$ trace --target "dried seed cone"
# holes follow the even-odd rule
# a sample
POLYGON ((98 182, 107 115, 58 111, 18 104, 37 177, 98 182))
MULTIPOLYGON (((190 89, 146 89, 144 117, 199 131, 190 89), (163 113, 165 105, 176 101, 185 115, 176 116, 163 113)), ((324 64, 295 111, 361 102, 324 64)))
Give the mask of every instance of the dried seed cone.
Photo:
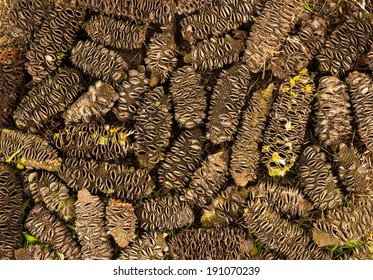
POLYGON ((111 195, 119 199, 138 200, 151 193, 154 186, 154 182, 151 177, 148 171, 141 169, 128 168, 123 165, 112 164, 105 162, 86 161, 81 159, 65 159, 58 171, 59 177, 66 182, 68 187, 76 191, 87 189, 93 194, 99 193, 99 191, 107 195, 111 195))
POLYGON ((103 123, 105 115, 107 114, 114 105, 114 103, 119 97, 118 93, 114 89, 111 85, 101 81, 97 81, 94 85, 90 86, 87 92, 82 95, 64 112, 63 117, 65 121, 66 126, 75 124, 80 123, 103 123))
POLYGON ((82 7, 87 8, 96 12, 102 12, 106 14, 120 16, 125 16, 137 21, 149 21, 157 23, 164 24, 169 23, 172 19, 175 13, 176 5, 173 0, 123 0, 119 1, 105 0, 78 0, 78 4, 82 7))
POLYGON ((119 83, 127 77, 128 65, 120 55, 114 51, 108 49, 103 46, 87 40, 88 41, 79 41, 74 47, 71 52, 70 58, 73 64, 77 67, 83 70, 83 72, 95 78, 103 81, 108 83, 113 82, 119 83))
POLYGON ((102 45, 109 46, 114 48, 131 50, 141 48, 146 38, 146 33, 147 29, 143 26, 136 23, 135 21, 119 19, 101 14, 93 15, 83 26, 88 35, 93 41, 102 45))
POLYGON ((254 200, 258 199, 266 203, 274 210, 279 213, 289 217, 304 217, 308 215, 313 208, 311 202, 301 193, 299 189, 291 187, 284 186, 274 182, 268 181, 262 181, 254 186, 249 188, 249 195, 248 193, 249 200, 254 200))
POLYGON ((49 171, 57 171, 60 164, 60 159, 58 158, 57 151, 52 148, 49 143, 39 136, 29 134, 25 134, 17 131, 6 129, 0 129, 0 162, 11 162, 17 165, 17 167, 21 169, 25 167, 30 168, 43 169, 49 171))
POLYGON ((33 41, 30 45, 26 55, 28 60, 27 65, 27 70, 35 82, 39 82, 55 71, 62 63, 62 60, 66 53, 73 45, 76 39, 79 30, 84 20, 84 13, 80 10, 68 7, 57 6, 48 13, 48 17, 42 24, 40 29, 35 33, 33 41))
POLYGON ((225 228, 211 229, 195 229, 182 232, 178 235, 174 235, 168 242, 171 255, 174 260, 234 260, 245 259, 246 255, 248 255, 253 248, 253 242, 247 238, 245 232, 241 229, 237 228, 223 227, 225 228))
POLYGON ((52 248, 59 252, 63 254, 65 259, 70 260, 78 260, 82 257, 79 245, 73 238, 71 233, 62 221, 61 221, 53 214, 48 210, 41 205, 42 204, 37 204, 30 212, 27 218, 25 223, 25 227, 30 231, 31 235, 36 237, 41 243, 46 243, 50 244, 52 248))
POLYGON ((372 199, 368 198, 365 202, 358 205, 354 205, 347 207, 338 208, 330 210, 327 214, 315 222, 313 228, 313 241, 320 246, 337 245, 341 246, 349 242, 361 240, 371 234, 373 227, 373 219, 372 215, 373 205, 372 199))
POLYGON ((373 102, 373 79, 366 74, 355 71, 350 73, 346 79, 346 81, 350 86, 349 90, 351 97, 351 99, 355 114, 355 120, 357 124, 358 128, 359 135, 361 140, 370 151, 373 151, 373 110, 372 106, 373 102))
POLYGON ((122 122, 125 122, 133 120, 139 106, 141 98, 145 92, 149 91, 149 79, 146 77, 145 68, 142 64, 136 69, 132 69, 128 71, 128 79, 123 81, 121 85, 117 86, 117 90, 119 94, 118 101, 114 111, 118 120, 122 122))
POLYGON ((245 45, 243 39, 236 39, 227 34, 225 37, 214 37, 208 40, 205 40, 196 45, 192 45, 192 49, 190 53, 186 54, 184 57, 184 62, 191 64, 197 70, 206 71, 210 71, 221 68, 228 64, 239 61, 239 54, 245 49, 245 45))
POLYGON ((199 74, 190 66, 185 66, 178 69, 172 76, 170 80, 171 84, 170 89, 175 115, 175 119, 182 128, 190 129, 198 126, 202 123, 206 116, 207 102, 207 97, 203 85, 201 84, 202 78, 201 74, 199 74))
POLYGON ((70 158, 94 159, 100 161, 107 161, 123 159, 131 147, 130 141, 128 137, 130 134, 124 127, 105 125, 84 124, 82 125, 68 126, 56 133, 50 136, 50 141, 57 149, 63 153, 65 157, 70 158))
POLYGON ((371 24, 362 18, 355 18, 353 17, 348 19, 328 37, 325 44, 317 57, 320 71, 325 73, 329 73, 334 76, 341 76, 353 68, 357 60, 361 54, 368 50, 368 48, 372 42, 371 39, 373 28, 371 24))
POLYGON ((193 211, 189 205, 185 202, 181 201, 179 197, 177 196, 175 197, 157 198, 143 203, 140 207, 138 216, 139 218, 139 226, 146 231, 152 231, 157 230, 164 231, 168 231, 184 227, 192 223, 193 223, 195 217, 193 211))
POLYGON ((132 205, 128 203, 123 202, 119 200, 110 199, 107 207, 106 208, 106 225, 108 230, 108 234, 112 235, 118 247, 124 248, 132 241, 136 238, 137 216, 135 215, 135 211, 132 205))
POLYGON ((168 147, 171 135, 172 123, 172 115, 170 111, 171 109, 169 97, 164 92, 163 87, 159 86, 149 92, 145 93, 144 98, 138 110, 134 129, 135 135, 134 151, 136 155, 141 167, 151 170, 161 161, 164 159, 164 150, 168 147))
POLYGON ((299 33, 296 35, 287 37, 282 47, 281 51, 270 60, 269 67, 275 76, 281 79, 286 79, 290 74, 295 74, 302 69, 307 67, 313 56, 316 55, 321 48, 325 41, 326 30, 327 26, 326 21, 320 18, 316 17, 313 20, 309 20, 304 23, 300 29, 299 33))
POLYGON ((311 237, 301 228, 296 224, 291 223, 286 219, 281 218, 279 214, 272 209, 268 204, 257 199, 248 202, 247 208, 245 208, 244 219, 246 225, 250 233, 254 235, 259 241, 263 243, 269 248, 277 251, 283 254, 290 260, 305 260, 328 259, 328 256, 317 246, 311 241, 311 237))
POLYGON ((243 114, 241 126, 238 131, 235 142, 233 143, 230 164, 230 173, 234 180, 236 185, 240 187, 245 187, 250 182, 257 180, 257 172, 259 167, 260 153, 259 146, 262 141, 262 134, 266 124, 274 98, 274 84, 272 83, 265 89, 254 92, 250 100, 247 108, 243 114))
POLYGON ((177 5, 176 10, 179 15, 186 14, 191 14, 203 8, 208 7, 213 3, 213 0, 179 0, 177 3, 177 5))
POLYGON ((188 202, 192 206, 201 207, 210 203, 213 197, 220 191, 227 181, 228 169, 228 164, 229 156, 228 151, 225 149, 214 154, 208 155, 206 160, 202 164, 193 174, 190 181, 188 187, 181 190, 182 194, 181 199, 188 202))
POLYGON ((247 189, 234 186, 230 186, 225 190, 221 191, 217 197, 203 210, 201 218, 201 223, 203 227, 209 228, 214 227, 216 228, 226 226, 234 222, 238 222, 238 220, 242 217, 244 208, 249 192, 247 189))
POLYGON ((267 168, 270 176, 284 176, 289 169, 293 166, 299 154, 303 144, 307 124, 311 108, 311 102, 314 96, 315 90, 315 86, 312 78, 307 74, 307 70, 305 69, 298 75, 286 80, 280 87, 279 94, 274 103, 270 116, 269 124, 264 133, 262 152, 262 162, 267 168))
POLYGON ((21 129, 33 132, 43 131, 47 127, 53 125, 53 119, 56 118, 72 104, 76 98, 83 90, 83 77, 80 71, 72 68, 60 68, 55 76, 50 76, 44 81, 35 85, 20 101, 13 115, 17 126, 21 129))
POLYGON ((162 260, 165 258, 169 248, 166 242, 166 238, 167 234, 160 232, 151 231, 153 232, 146 232, 142 234, 141 238, 137 239, 131 243, 122 250, 120 255, 118 259, 121 260, 162 260))
POLYGON ((78 198, 75 204, 76 217, 75 228, 80 243, 82 247, 81 251, 82 253, 82 259, 89 259, 104 260, 111 259, 113 250, 105 225, 104 207, 99 197, 91 195, 88 190, 84 189, 78 192, 78 198))
POLYGON ((4 164, 0 164, 0 260, 9 260, 14 259, 14 250, 18 248, 20 244, 20 237, 22 229, 21 222, 21 210, 23 202, 22 187, 19 178, 14 173, 10 165, 4 164))
POLYGON ((206 138, 210 140, 215 145, 233 140, 234 135, 238 128, 239 120, 242 108, 245 104, 245 100, 249 92, 250 86, 252 84, 250 72, 249 68, 244 63, 236 63, 228 69, 222 71, 212 94, 208 114, 207 131, 206 138))
POLYGON ((18 260, 59 260, 58 256, 57 255, 54 251, 51 251, 48 249, 41 247, 41 245, 36 244, 34 245, 30 245, 25 248, 21 248, 14 251, 15 259, 18 260))
POLYGON ((279 52, 289 33, 295 24, 297 18, 303 11, 304 2, 299 0, 293 0, 279 1, 271 0, 265 2, 265 6, 263 11, 259 16, 254 19, 254 23, 251 29, 249 37, 246 43, 247 46, 243 58, 248 65, 251 71, 255 73, 266 70, 266 65, 275 54, 279 52))
POLYGON ((74 217, 74 207, 75 199, 69 194, 69 190, 65 184, 54 174, 46 171, 37 172, 31 171, 33 172, 26 172, 23 176, 23 187, 27 194, 29 192, 35 204, 36 203, 44 203, 47 209, 58 214, 59 218, 68 221, 74 217))
POLYGON ((358 151, 355 147, 351 145, 341 144, 338 153, 335 158, 338 165, 338 173, 343 185, 345 186, 347 191, 352 192, 359 195, 368 193, 373 190, 373 183, 372 172, 366 160, 358 151))
POLYGON ((162 33, 158 33, 151 37, 149 45, 147 47, 147 55, 145 59, 146 69, 150 74, 150 79, 149 84, 152 88, 160 83, 164 83, 168 79, 170 75, 174 70, 176 66, 177 62, 177 48, 176 44, 174 40, 174 31, 166 28, 162 33))
POLYGON ((185 11, 192 10, 193 8, 198 9, 197 2, 200 7, 205 6, 198 14, 190 15, 181 20, 181 24, 182 28, 181 31, 184 39, 192 43, 198 40, 207 39, 209 35, 219 36, 231 30, 235 30, 243 24, 253 19, 260 0, 228 0, 220 1, 215 5, 207 6, 208 2, 214 2, 207 0, 202 1, 189 1, 188 5, 183 2, 178 1, 178 10, 179 14, 185 11))
POLYGON ((24 58, 22 53, 20 49, 12 47, 0 50, 0 101, 1 99, 0 108, 0 126, 9 125, 11 120, 11 116, 17 100, 17 97, 20 91, 24 84, 24 58))
POLYGON ((158 179, 161 185, 167 190, 175 189, 179 191, 188 184, 191 176, 199 164, 202 158, 204 139, 201 129, 194 129, 182 132, 175 142, 172 145, 170 151, 166 154, 165 159, 161 164, 158 170, 158 179))
POLYGON ((338 182, 337 177, 333 176, 331 164, 327 162, 325 153, 321 151, 320 147, 313 145, 306 147, 303 152, 299 162, 299 170, 300 180, 303 191, 310 199, 315 207, 321 210, 333 209, 339 207, 342 203, 342 196, 340 188, 338 186, 338 182))
POLYGON ((315 123, 315 133, 319 141, 322 146, 333 151, 337 151, 341 143, 348 143, 351 141, 352 133, 352 128, 351 123, 352 119, 349 100, 349 96, 346 91, 346 87, 341 80, 333 76, 324 76, 319 81, 318 91, 315 108, 316 109, 314 121, 315 123))
POLYGON ((45 18, 47 18, 49 12, 51 8, 51 2, 42 0, 20 0, 18 1, 11 1, 15 3, 14 4, 11 9, 9 16, 9 23, 11 26, 10 32, 10 36, 15 39, 17 43, 19 42, 22 46, 26 46, 27 44, 31 42, 33 33, 35 31, 39 28, 45 18))

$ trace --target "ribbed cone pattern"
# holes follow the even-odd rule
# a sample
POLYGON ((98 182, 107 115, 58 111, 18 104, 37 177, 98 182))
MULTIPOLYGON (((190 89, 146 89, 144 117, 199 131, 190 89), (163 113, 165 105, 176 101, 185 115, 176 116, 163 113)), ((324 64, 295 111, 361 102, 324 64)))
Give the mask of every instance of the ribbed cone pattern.
POLYGON ((46 140, 39 136, 30 134, 25 134, 14 130, 4 129, 0 129, 0 149, 2 152, 0 155, 0 162, 5 162, 5 161, 14 163, 17 167, 21 169, 25 167, 30 168, 43 169, 49 171, 57 171, 60 163, 57 152, 46 140))
POLYGON ((207 131, 206 138, 210 140, 215 145, 216 145, 226 142, 232 141, 235 133, 237 131, 242 108, 245 104, 245 100, 249 93, 250 86, 252 82, 249 68, 244 64, 239 62, 234 64, 228 69, 222 71, 212 93, 208 114, 207 131))
POLYGON ((21 210, 23 202, 23 195, 21 183, 18 177, 14 173, 10 165, 0 163, 0 260, 10 260, 14 259, 14 250, 19 247, 22 228, 20 223, 21 219, 21 210))
POLYGON ((299 75, 286 79, 284 83, 280 86, 279 94, 276 99, 271 110, 269 123, 263 134, 262 163, 266 166, 270 176, 284 176, 287 172, 294 164, 299 154, 302 147, 309 117, 311 110, 311 101, 313 100, 315 92, 315 86, 313 80, 309 75, 306 69, 301 71, 299 75))
POLYGON ((48 210, 41 205, 42 204, 37 204, 30 212, 26 220, 25 225, 26 229, 30 230, 31 235, 35 237, 42 243, 46 243, 50 245, 54 249, 63 255, 65 259, 70 260, 80 260, 82 256, 81 254, 80 247, 77 242, 73 239, 72 234, 68 229, 64 223, 48 210))
POLYGON ((134 133, 135 135, 134 151, 136 155, 141 167, 151 170, 161 161, 164 159, 165 151, 169 144, 171 136, 172 122, 172 117, 170 99, 168 95, 166 95, 162 86, 159 86, 144 94, 144 98, 138 109, 135 119, 134 133))
POLYGON ((246 109, 243 113, 241 124, 232 147, 230 163, 230 173, 234 180, 237 186, 244 187, 250 182, 254 182, 257 178, 257 173, 259 169, 259 164, 261 153, 259 147, 262 141, 262 134, 266 124, 274 98, 274 85, 272 82, 268 87, 262 90, 255 91, 249 101, 248 107, 246 109))

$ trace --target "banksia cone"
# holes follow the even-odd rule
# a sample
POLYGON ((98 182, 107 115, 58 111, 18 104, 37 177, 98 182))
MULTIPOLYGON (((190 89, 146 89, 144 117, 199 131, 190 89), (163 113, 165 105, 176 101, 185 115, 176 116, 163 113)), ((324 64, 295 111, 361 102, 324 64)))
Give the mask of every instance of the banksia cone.
POLYGON ((60 218, 66 221, 71 220, 74 216, 74 205, 75 199, 69 195, 69 190, 65 184, 54 174, 46 171, 42 171, 40 172, 26 172, 23 176, 23 186, 25 191, 31 194, 34 203, 40 203, 44 202, 46 208, 52 212, 56 212, 60 218))
POLYGON ((259 146, 262 140, 262 133, 265 127, 266 123, 274 98, 274 84, 272 83, 265 89, 254 92, 250 100, 247 108, 243 114, 241 126, 238 131, 235 142, 233 143, 230 164, 230 173, 238 187, 245 187, 250 182, 257 180, 257 172, 259 167, 260 153, 259 146))
POLYGON ((341 143, 348 143, 351 141, 352 133, 352 128, 351 123, 352 119, 349 100, 349 96, 345 90, 346 86, 337 77, 331 76, 324 76, 319 80, 319 84, 317 97, 315 117, 315 133, 321 145, 328 149, 332 150, 333 152, 337 151, 341 143))
POLYGON ((261 182, 254 186, 250 187, 248 196, 250 200, 255 200, 259 199, 265 203, 274 210, 279 213, 291 217, 297 216, 299 217, 303 217, 307 216, 313 207, 311 203, 304 196, 300 191, 300 190, 292 187, 288 187, 269 181, 264 181, 266 182, 261 182))
POLYGON ((155 88, 149 92, 146 93, 137 113, 135 125, 135 137, 134 150, 141 167, 151 170, 161 161, 164 159, 164 150, 168 147, 171 135, 172 121, 172 115, 170 111, 171 107, 169 97, 164 93, 164 89, 160 86, 155 88))
POLYGON ((93 41, 102 45, 109 46, 114 48, 131 50, 141 48, 146 38, 146 29, 144 26, 140 25, 133 21, 129 20, 119 19, 101 14, 93 15, 83 26, 89 36, 93 41))
POLYGON ((81 259, 81 253, 80 248, 76 241, 73 238, 71 233, 63 222, 61 221, 54 215, 40 204, 37 204, 30 212, 27 218, 25 223, 25 227, 30 231, 31 235, 36 237, 41 243, 47 243, 51 245, 53 249, 63 254, 64 258, 68 260, 77 260, 81 259))
POLYGON ((248 196, 248 190, 244 188, 239 188, 235 186, 231 186, 224 190, 220 193, 203 211, 201 219, 201 223, 203 227, 211 228, 212 227, 220 227, 227 226, 233 222, 237 222, 242 216, 244 207, 248 196))
POLYGON ((98 0, 94 1, 88 0, 78 0, 79 5, 97 12, 102 12, 106 14, 114 15, 119 16, 125 16, 137 21, 149 21, 157 23, 164 24, 170 22, 174 14, 176 6, 173 0, 139 0, 135 1, 131 0, 112 1, 108 0, 98 0))
POLYGON ((120 199, 137 200, 150 194, 154 185, 154 183, 149 173, 142 169, 127 168, 124 165, 110 164, 106 162, 102 162, 88 161, 76 159, 66 159, 61 165, 58 172, 60 178, 66 182, 68 187, 72 188, 74 191, 78 191, 82 189, 88 189, 91 193, 95 194, 99 191, 107 195, 111 194, 115 197, 120 199))
POLYGON ((114 111, 118 120, 122 122, 126 122, 134 119, 134 116, 139 106, 142 95, 149 90, 149 79, 146 77, 145 68, 142 64, 136 69, 132 69, 128 71, 128 79, 123 81, 121 85, 117 86, 116 88, 119 94, 118 103, 115 108, 114 111))
MULTIPOLYGON (((258 3, 259 5, 260 0, 223 0, 225 1, 220 1, 215 5, 208 6, 199 11, 200 13, 188 16, 181 20, 182 31, 181 31, 184 39, 192 43, 198 40, 207 39, 209 35, 219 36, 231 30, 235 30, 242 25, 253 19, 258 3)), ((187 7, 184 0, 183 3, 178 3, 179 7, 184 8, 177 11, 181 12, 191 10, 195 6, 197 1, 191 1, 187 7)), ((214 2, 206 0, 204 1, 198 1, 198 5, 202 6, 208 4, 205 2, 214 2)))
POLYGON ((1 99, 0 108, 0 126, 8 125, 11 119, 11 115, 14 108, 16 104, 17 98, 20 91, 24 84, 24 60, 23 55, 20 49, 14 48, 7 48, 0 51, 0 101, 1 99))
POLYGON ((307 73, 305 68, 296 76, 286 80, 281 86, 279 91, 279 95, 274 103, 270 116, 270 121, 268 126, 264 132, 264 137, 262 151, 263 152, 262 161, 266 166, 270 176, 284 176, 289 169, 293 166, 300 152, 303 142, 309 115, 311 111, 311 102, 314 96, 315 86, 311 77, 307 73))
POLYGON ((228 64, 239 61, 239 54, 244 50, 245 46, 243 39, 236 39, 227 34, 225 37, 217 38, 219 37, 214 37, 208 40, 205 40, 197 44, 192 46, 192 51, 184 56, 184 61, 191 64, 196 69, 203 71, 210 71, 221 68, 228 64))
POLYGON ((240 63, 236 63, 227 70, 222 71, 212 94, 208 115, 207 130, 206 138, 210 140, 215 145, 216 145, 233 140, 233 137, 237 129, 242 108, 244 106, 246 97, 249 93, 250 85, 252 84, 250 72, 246 64, 240 63))
POLYGON ((331 164, 327 162, 325 153, 321 151, 320 147, 314 145, 310 145, 304 150, 300 159, 299 166, 299 170, 300 180, 303 191, 310 199, 315 207, 322 210, 332 209, 338 207, 342 204, 342 196, 340 188, 338 186, 338 182, 337 177, 333 176, 331 164))
POLYGON ((370 151, 373 151, 373 110, 372 106, 373 98, 373 79, 366 74, 355 71, 350 73, 346 79, 346 80, 350 87, 349 90, 351 97, 352 104, 355 112, 355 120, 357 124, 358 128, 359 135, 361 140, 370 151))
POLYGON ((17 126, 22 129, 34 132, 42 130, 46 127, 51 125, 53 118, 57 118, 68 106, 70 106, 83 89, 83 78, 81 72, 77 70, 68 68, 60 68, 55 76, 50 76, 43 82, 35 85, 22 99, 18 105, 14 113, 14 118, 17 126))
POLYGON ((15 2, 10 12, 9 18, 11 27, 10 34, 17 41, 26 46, 32 39, 33 32, 38 29, 43 21, 47 16, 50 11, 51 7, 50 1, 38 0, 20 0, 18 1, 12 1, 15 2))
POLYGON ((191 66, 185 66, 178 69, 172 76, 170 80, 171 83, 170 90, 172 97, 173 105, 175 113, 175 119, 182 128, 190 129, 199 126, 206 117, 207 99, 206 93, 202 84, 201 85, 202 76, 195 71, 191 66))
POLYGON ((25 248, 21 248, 14 251, 15 259, 18 260, 60 260, 55 252, 43 247, 40 245, 36 244, 34 245, 30 245, 25 248))
POLYGON ((105 226, 104 215, 104 207, 98 196, 92 196, 87 189, 83 189, 78 192, 78 198, 75 204, 76 217, 75 228, 79 241, 81 245, 82 259, 87 259, 106 260, 112 258, 113 249, 105 226))
POLYGON ((373 28, 371 24, 362 18, 349 18, 330 35, 326 41, 317 58, 320 64, 319 67, 320 71, 328 73, 334 76, 344 75, 348 71, 352 69, 360 55, 366 51, 372 42, 371 39, 373 28))
POLYGON ((169 77, 175 68, 177 63, 177 48, 176 44, 174 40, 174 31, 172 27, 170 28, 165 28, 163 32, 155 34, 150 40, 150 42, 147 48, 147 55, 145 59, 146 69, 151 74, 149 84, 152 88, 160 83, 164 83, 169 77))
POLYGON ((215 1, 212 0, 179 0, 177 3, 177 5, 176 10, 179 15, 186 14, 190 14, 195 12, 206 7, 210 7, 208 6, 215 1))
POLYGON ((123 127, 119 127, 108 125, 96 126, 98 125, 89 124, 85 125, 68 126, 58 132, 51 135, 50 141, 59 151, 63 152, 64 156, 68 158, 73 158, 94 159, 100 161, 120 160, 124 158, 131 146, 128 136, 131 134, 123 127))
POLYGON ((274 56, 271 60, 269 66, 275 76, 281 79, 284 79, 290 75, 295 74, 302 69, 307 67, 313 56, 317 54, 322 45, 324 44, 327 26, 326 21, 315 16, 315 19, 311 20, 305 22, 296 36, 288 36, 279 54, 274 56))
POLYGON ((180 191, 189 181, 192 174, 201 161, 203 150, 204 138, 200 129, 194 129, 182 132, 175 142, 171 145, 171 150, 166 154, 165 159, 161 164, 158 170, 158 178, 161 185, 168 190, 175 189, 180 191))
POLYGON ((280 50, 283 43, 296 22, 297 18, 303 11, 304 1, 296 0, 279 1, 271 0, 265 2, 264 11, 259 16, 254 19, 254 24, 251 29, 249 37, 247 40, 247 47, 244 53, 243 59, 248 65, 251 71, 257 73, 255 72, 265 71, 266 65, 276 53, 280 50))
POLYGON ((132 241, 136 238, 137 217, 135 211, 132 205, 128 203, 125 203, 119 200, 110 199, 107 207, 106 208, 106 225, 109 233, 114 239, 116 243, 119 247, 124 248, 132 241))
POLYGON ((127 72, 128 68, 127 64, 124 60, 119 54, 112 50, 110 50, 101 45, 97 45, 97 44, 91 41, 79 41, 72 50, 70 59, 75 66, 83 70, 83 72, 93 77, 109 83, 114 82, 120 83, 124 79, 127 77, 127 72))
POLYGON ((341 144, 338 153, 335 158, 338 165, 339 176, 341 180, 347 191, 352 192, 358 195, 363 194, 363 195, 373 190, 373 178, 370 177, 372 172, 369 168, 365 158, 362 156, 354 146, 350 146, 345 144, 341 144))
POLYGON ((194 216, 193 211, 187 203, 180 200, 179 197, 167 197, 165 198, 157 198, 143 203, 139 209, 139 226, 146 231, 153 231, 155 230, 168 231, 184 227, 190 224, 194 221, 194 216))
POLYGON ((34 82, 39 82, 55 71, 61 64, 66 52, 72 47, 76 39, 78 31, 84 20, 84 14, 79 10, 72 8, 59 6, 48 12, 48 17, 41 26, 40 30, 37 31, 31 44, 27 52, 26 56, 28 60, 27 67, 28 72, 33 78, 34 82))
POLYGON ((44 169, 48 171, 57 171, 60 163, 57 153, 44 139, 38 136, 30 134, 25 134, 17 131, 5 129, 0 129, 0 162, 11 162, 17 165, 17 168, 23 169, 24 167, 29 168, 44 169))
POLYGON ((168 242, 171 255, 174 260, 234 260, 245 259, 253 248, 253 242, 247 238, 245 233, 242 229, 226 227, 224 228, 212 229, 204 230, 206 229, 197 229, 185 231, 172 237, 168 242))
POLYGON ((188 202, 192 206, 196 206, 201 207, 210 203, 215 194, 219 192, 225 184, 227 180, 228 170, 228 151, 224 149, 214 154, 208 155, 207 158, 203 163, 201 167, 196 170, 191 177, 190 182, 187 188, 181 189, 182 194, 181 199, 188 202))
POLYGON ((63 115, 65 121, 65 125, 71 125, 79 123, 103 123, 105 115, 114 106, 114 102, 118 99, 119 96, 112 86, 108 84, 101 81, 97 81, 94 85, 90 86, 87 92, 82 95, 67 109, 63 115))
POLYGON ((328 211, 327 215, 322 217, 314 223, 313 230, 313 239, 318 246, 337 245, 343 245, 347 243, 360 240, 368 236, 373 231, 373 218, 372 214, 373 208, 373 203, 371 199, 360 205, 355 205, 348 207, 338 208, 328 211))
POLYGON ((22 189, 20 181, 15 175, 11 166, 4 164, 0 164, 0 260, 10 259, 14 259, 14 250, 18 248, 20 244, 20 236, 22 228, 21 225, 21 210, 23 202, 22 189))
POLYGON ((279 214, 276 212, 266 203, 256 199, 249 202, 245 210, 244 219, 246 225, 250 233, 254 235, 259 241, 263 243, 269 248, 277 251, 283 254, 290 260, 304 260, 327 259, 328 257, 323 251, 312 242, 310 236, 301 228, 296 224, 291 223, 286 219, 281 218, 279 214))
POLYGON ((136 240, 132 242, 127 246, 122 251, 118 259, 121 260, 163 260, 165 257, 169 249, 165 239, 167 234, 159 232, 153 232, 144 232, 141 238, 136 240))

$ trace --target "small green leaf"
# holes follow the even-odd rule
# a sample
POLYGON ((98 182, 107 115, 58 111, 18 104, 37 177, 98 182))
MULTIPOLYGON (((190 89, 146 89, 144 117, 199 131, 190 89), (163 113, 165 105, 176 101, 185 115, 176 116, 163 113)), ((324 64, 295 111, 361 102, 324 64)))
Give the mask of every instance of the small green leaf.
POLYGON ((57 257, 58 255, 59 260, 64 260, 64 254, 60 253, 56 251, 57 257))
POLYGON ((38 239, 30 235, 26 232, 24 232, 22 233, 25 238, 29 244, 31 244, 39 241, 38 240, 38 239))

